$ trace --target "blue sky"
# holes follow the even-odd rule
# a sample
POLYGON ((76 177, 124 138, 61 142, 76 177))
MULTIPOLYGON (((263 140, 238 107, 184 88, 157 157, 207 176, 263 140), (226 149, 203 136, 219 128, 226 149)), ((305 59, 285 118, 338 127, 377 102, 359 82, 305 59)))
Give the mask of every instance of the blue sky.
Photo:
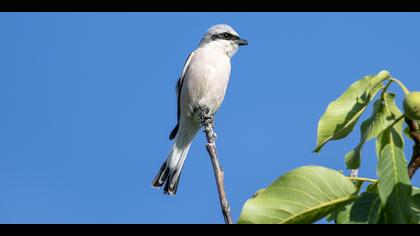
MULTIPOLYGON (((317 124, 327 105, 344 91, 351 83, 365 75, 387 69, 414 91, 419 88, 420 48, 420 14, 416 13, 0 13, 0 223, 223 223, 211 164, 204 147, 204 136, 200 133, 194 141, 184 168, 177 196, 169 197, 150 187, 151 182, 171 147, 168 136, 176 121, 176 103, 174 87, 187 55, 196 48, 202 35, 213 24, 228 23, 250 42, 249 46, 241 48, 232 61, 232 73, 225 101, 217 115, 216 126, 218 150, 225 173, 226 186, 235 221, 239 216, 242 205, 255 191, 268 185, 283 173, 303 165, 322 165, 336 169, 344 169, 344 155, 358 143, 359 135, 357 131, 344 141, 329 143, 319 155, 311 153, 315 146, 317 124)), ((376 159, 372 142, 365 146, 360 176, 375 177, 376 159)), ((413 180, 414 185, 420 186, 420 178, 418 174, 413 180)), ((392 86, 399 96, 398 103, 402 101, 399 88, 392 86)), ((407 140, 407 151, 411 150, 411 143, 407 140)))

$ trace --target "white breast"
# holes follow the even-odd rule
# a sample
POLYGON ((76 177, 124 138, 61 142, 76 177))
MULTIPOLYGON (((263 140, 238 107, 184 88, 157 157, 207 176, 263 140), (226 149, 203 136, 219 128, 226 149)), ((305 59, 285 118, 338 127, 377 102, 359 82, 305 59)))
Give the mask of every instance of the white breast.
POLYGON ((231 70, 230 59, 226 53, 218 48, 204 47, 196 50, 186 70, 181 93, 181 112, 189 116, 191 116, 195 108, 199 106, 207 106, 210 110, 211 114, 215 113, 219 108, 224 98, 231 70))

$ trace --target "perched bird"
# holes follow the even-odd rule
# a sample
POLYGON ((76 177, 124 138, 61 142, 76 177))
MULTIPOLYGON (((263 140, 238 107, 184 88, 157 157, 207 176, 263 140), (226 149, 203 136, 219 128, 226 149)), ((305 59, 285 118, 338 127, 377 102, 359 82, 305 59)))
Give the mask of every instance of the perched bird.
POLYGON ((189 55, 183 69, 181 76, 176 85, 177 99, 177 124, 170 134, 169 139, 176 139, 166 161, 164 162, 157 175, 153 181, 152 186, 158 188, 165 184, 164 193, 172 195, 176 195, 179 180, 183 165, 192 141, 199 130, 201 125, 200 117, 198 117, 198 108, 205 107, 209 116, 212 116, 219 108, 224 98, 230 75, 231 69, 230 59, 234 56, 238 49, 238 46, 248 45, 247 41, 240 38, 237 32, 231 26, 224 24, 218 24, 209 28, 200 42, 198 48, 189 55))

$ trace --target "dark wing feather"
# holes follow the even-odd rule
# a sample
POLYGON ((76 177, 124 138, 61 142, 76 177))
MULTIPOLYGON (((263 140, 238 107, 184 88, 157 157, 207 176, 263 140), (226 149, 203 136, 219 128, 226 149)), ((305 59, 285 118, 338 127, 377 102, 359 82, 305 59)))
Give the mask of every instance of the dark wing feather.
POLYGON ((176 86, 177 104, 177 124, 170 134, 169 138, 170 140, 174 139, 177 133, 179 128, 180 114, 181 113, 180 108, 180 103, 182 87, 184 80, 185 73, 188 67, 190 61, 194 53, 193 51, 192 53, 190 53, 184 65, 184 67, 181 76, 178 80, 176 86))

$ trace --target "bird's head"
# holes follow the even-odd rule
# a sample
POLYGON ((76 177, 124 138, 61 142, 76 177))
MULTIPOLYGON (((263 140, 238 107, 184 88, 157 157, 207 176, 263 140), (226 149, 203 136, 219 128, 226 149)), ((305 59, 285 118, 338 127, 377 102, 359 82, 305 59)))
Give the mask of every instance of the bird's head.
POLYGON ((248 41, 240 38, 238 33, 230 26, 226 24, 220 24, 210 27, 202 39, 200 43, 200 47, 210 46, 214 46, 226 51, 227 55, 231 58, 237 51, 239 46, 248 45, 248 41))

